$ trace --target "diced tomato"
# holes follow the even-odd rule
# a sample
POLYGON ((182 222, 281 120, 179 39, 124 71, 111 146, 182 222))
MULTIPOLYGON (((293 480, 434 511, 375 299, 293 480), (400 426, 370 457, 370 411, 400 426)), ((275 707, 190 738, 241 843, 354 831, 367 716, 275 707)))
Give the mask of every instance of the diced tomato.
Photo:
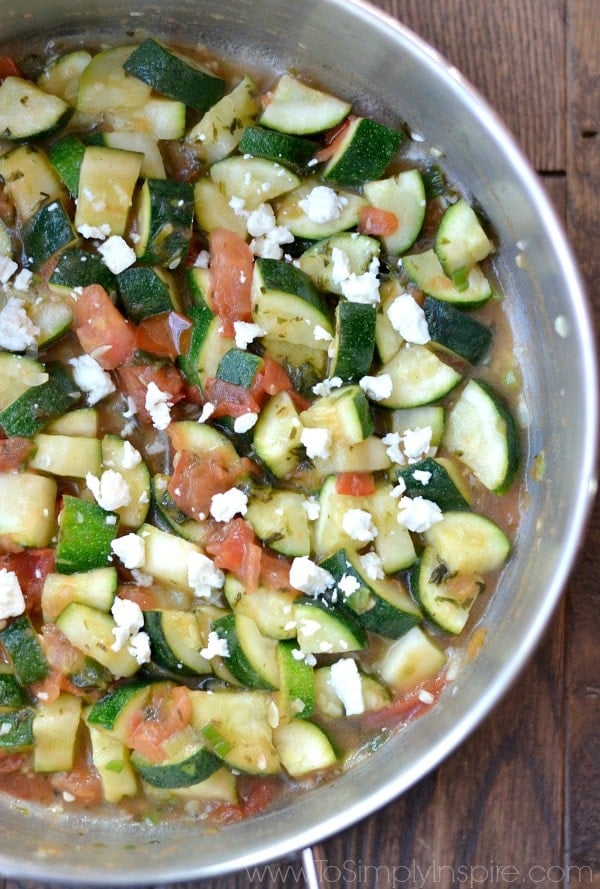
POLYGON ((189 724, 191 716, 191 704, 188 689, 182 686, 172 686, 164 683, 153 690, 150 702, 143 709, 132 714, 128 728, 127 745, 154 763, 162 762, 167 757, 162 744, 174 735, 180 732, 189 724))
POLYGON ((261 584, 275 590, 287 590, 291 589, 289 578, 291 563, 289 559, 270 550, 265 548, 262 553, 260 577, 261 584))
POLYGON ((156 596, 148 589, 131 583, 119 585, 118 592, 119 599, 127 599, 137 604, 143 611, 156 609, 160 608, 160 603, 156 596))
POLYGON ((359 217, 358 230, 363 234, 371 236, 382 237, 391 235, 398 229, 399 221, 397 216, 393 212, 380 208, 369 206, 365 206, 360 209, 359 217))
POLYGON ((288 391, 293 389, 293 385, 287 373, 281 364, 268 356, 263 356, 263 364, 256 376, 252 390, 257 396, 262 395, 267 395, 272 396, 282 391, 288 391))
POLYGON ((125 395, 131 398, 135 404, 138 415, 142 422, 151 423, 151 418, 145 406, 148 385, 152 382, 163 392, 168 393, 170 403, 175 404, 185 398, 187 390, 185 382, 177 368, 173 365, 160 366, 129 364, 118 368, 116 372, 120 383, 121 388, 125 395))
POLYGON ((200 455, 187 450, 180 451, 168 487, 168 491, 177 506, 187 515, 197 520, 209 514, 212 497, 218 493, 223 493, 233 487, 241 476, 254 470, 254 465, 248 458, 241 458, 230 465, 226 465, 224 452, 217 449, 200 455))
POLYGON ((368 496, 374 493, 375 489, 375 484, 372 474, 368 472, 348 472, 339 474, 336 479, 335 490, 337 494, 355 496, 368 496))
POLYGON ((47 283, 57 267, 60 256, 58 252, 57 254, 51 257, 47 260, 39 267, 38 272, 39 276, 47 283))
POLYGON ((0 776, 7 775, 21 770, 25 765, 27 761, 27 756, 24 754, 7 754, 4 752, 0 752, 0 776))
POLYGON ((256 412, 260 411, 260 405, 254 396, 252 391, 236 384, 214 378, 208 378, 204 385, 204 394, 207 401, 215 405, 215 410, 212 416, 216 418, 225 416, 238 417, 250 412, 256 412))
POLYGON ((102 286, 94 284, 85 287, 83 291, 71 305, 75 318, 74 329, 83 350, 92 355, 106 371, 117 368, 130 359, 136 348, 135 330, 115 306, 102 286))
MULTIPOLYGON (((3 773, 0 767, 0 786, 3 792, 23 800, 33 800, 37 803, 45 805, 52 803, 55 795, 47 776, 33 772, 29 767, 29 761, 28 757, 22 757, 22 764, 17 768, 13 767, 18 763, 12 761, 9 766, 10 771, 3 773)), ((12 757, 8 759, 16 761, 19 757, 12 757)))
POLYGON ((264 811, 273 801, 282 788, 281 782, 274 779, 245 778, 242 776, 239 781, 240 791, 240 802, 236 804, 224 802, 216 802, 211 804, 208 817, 211 821, 219 823, 230 823, 240 821, 264 811))
POLYGON ((434 705, 446 683, 445 674, 440 674, 407 694, 401 695, 392 701, 389 705, 378 710, 370 711, 364 714, 363 719, 364 725, 372 729, 387 726, 391 727, 420 716, 434 705), (423 701, 420 696, 423 691, 429 692, 433 697, 433 702, 423 701))
POLYGON ((244 584, 247 592, 253 592, 257 587, 260 574, 263 549, 257 542, 253 529, 249 522, 237 517, 224 526, 217 529, 209 537, 206 544, 206 550, 212 556, 217 567, 230 571, 244 584))
POLYGON ((79 802, 86 805, 98 805, 103 799, 102 785, 98 773, 92 764, 88 762, 83 751, 77 757, 74 768, 68 772, 53 774, 50 779, 52 786, 63 793, 71 794, 79 802))
POLYGON ((33 449, 33 443, 30 439, 15 436, 0 440, 0 472, 13 472, 19 470, 33 449))
POLYGON ((45 580, 47 575, 55 570, 55 551, 49 548, 25 550, 0 556, 0 567, 16 574, 25 600, 26 610, 35 621, 41 614, 41 595, 45 580))
POLYGON ((209 235, 211 287, 209 299, 212 307, 222 321, 223 328, 222 335, 231 338, 234 334, 234 321, 251 321, 252 316, 251 295, 253 268, 253 256, 249 246, 239 235, 227 229, 220 228, 212 231, 209 235))
POLYGON ((18 77, 22 77, 20 69, 12 57, 6 56, 0 58, 0 81, 10 76, 18 77))
POLYGON ((143 319, 136 327, 135 334, 137 348, 161 357, 166 357, 173 361, 188 350, 192 328, 192 321, 180 312, 170 311, 143 319))
POLYGON ((48 623, 41 628, 41 645, 51 670, 47 678, 31 687, 31 691, 36 695, 42 694, 45 701, 50 703, 56 700, 62 690, 72 691, 72 687, 68 677, 76 671, 82 660, 81 652, 75 648, 59 629, 54 624, 48 623))
POLYGON ((334 155, 342 143, 346 135, 348 129, 352 121, 356 119, 356 115, 349 115, 339 124, 326 133, 324 138, 325 146, 314 155, 318 162, 324 162, 330 160, 334 155))

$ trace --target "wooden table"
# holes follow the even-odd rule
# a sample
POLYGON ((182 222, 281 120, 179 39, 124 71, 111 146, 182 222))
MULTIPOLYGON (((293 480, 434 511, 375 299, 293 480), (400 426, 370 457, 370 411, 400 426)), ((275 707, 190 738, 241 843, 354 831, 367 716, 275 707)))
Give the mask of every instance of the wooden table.
MULTIPOLYGON (((509 886, 556 887, 600 885, 600 677, 598 653, 600 634, 600 510, 596 510, 563 603, 523 675, 478 731, 438 769, 385 809, 313 849, 319 886, 352 889, 483 887, 509 886)), ((600 68, 600 0, 377 0, 377 5, 398 18, 432 44, 463 71, 500 113, 539 173, 564 221, 595 307, 600 310, 600 68)), ((275 863, 262 883, 270 889, 291 889, 310 882, 298 859, 275 863)), ((260 883, 244 873, 200 883, 177 884, 179 889, 240 889, 260 883)), ((0 889, 34 889, 35 884, 0 879, 0 889)))

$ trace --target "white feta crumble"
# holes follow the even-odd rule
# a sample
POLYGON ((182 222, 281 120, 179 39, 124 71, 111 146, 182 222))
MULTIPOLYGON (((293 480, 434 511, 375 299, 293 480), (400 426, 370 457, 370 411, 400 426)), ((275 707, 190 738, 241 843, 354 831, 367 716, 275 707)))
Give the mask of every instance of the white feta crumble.
POLYGON ((148 384, 145 399, 145 407, 150 415, 153 424, 156 429, 163 431, 168 427, 171 421, 170 409, 173 405, 169 398, 169 394, 164 392, 152 381, 148 384))
POLYGON ((197 598, 210 598, 215 590, 219 590, 223 588, 225 577, 224 572, 216 566, 212 560, 206 555, 200 552, 195 552, 190 555, 188 562, 188 583, 197 598))
POLYGON ((86 484, 100 507, 106 510, 115 510, 128 505, 131 501, 131 496, 129 486, 121 474, 113 470, 110 469, 103 471, 99 479, 89 471, 86 476, 86 484))
POLYGON ((442 511, 437 503, 419 496, 412 498, 403 496, 399 499, 397 522, 409 530, 418 533, 423 533, 429 529, 433 524, 440 522, 443 518, 442 511))
POLYGON ((6 284, 17 270, 18 264, 8 256, 0 256, 0 284, 6 284))
POLYGON ((379 401, 391 397, 393 386, 393 381, 390 373, 386 373, 376 376, 372 376, 366 375, 359 380, 359 385, 367 397, 373 401, 379 401))
POLYGON ((325 396, 330 395, 331 391, 342 386, 343 382, 342 378, 337 376, 324 379, 312 387, 312 392, 318 396, 325 396))
MULTIPOLYGON (((340 259, 336 270, 336 263, 334 258, 334 268, 337 279, 343 296, 349 301, 377 305, 380 300, 378 275, 380 265, 378 257, 373 257, 367 271, 361 274, 357 274, 349 271, 349 267, 347 261, 342 265, 340 259)), ((336 252, 334 247, 332 255, 336 252)), ((344 256, 343 251, 338 251, 344 256)))
POLYGON ((342 530, 355 541, 367 543, 371 541, 377 536, 378 532, 373 522, 371 514, 365 510, 355 508, 346 510, 342 519, 342 530))
POLYGON ((322 428, 304 427, 301 434, 301 444, 305 447, 307 455, 310 459, 318 458, 327 459, 331 453, 332 435, 330 429, 322 428))
POLYGON ((40 332, 39 328, 32 322, 25 310, 25 304, 23 300, 17 297, 10 297, 0 312, 0 347, 9 351, 21 352, 35 343, 35 338, 40 332))
POLYGON ((88 403, 91 407, 107 396, 117 390, 108 372, 104 370, 94 358, 87 354, 69 359, 69 363, 73 368, 73 378, 77 386, 86 394, 88 403))
POLYGON ((127 599, 123 599, 117 596, 114 600, 111 610, 115 623, 112 633, 115 638, 114 642, 111 646, 111 650, 117 652, 121 650, 142 627, 144 623, 143 613, 139 605, 131 600, 127 599))
POLYGON ((405 430, 403 436, 403 445, 404 451, 409 463, 418 461, 424 457, 431 455, 431 446, 432 428, 429 426, 405 430))
POLYGON ((234 432, 241 434, 247 432, 254 427, 258 419, 258 414, 255 412, 249 412, 236 418, 235 419, 233 424, 234 432))
POLYGON ((146 632, 142 631, 137 633, 129 639, 128 652, 140 666, 151 661, 151 655, 150 638, 146 632))
POLYGON ((111 235, 108 239, 99 245, 97 249, 100 254, 105 265, 115 274, 119 274, 136 262, 136 255, 134 251, 120 235, 111 235))
POLYGON ((28 269, 21 269, 21 270, 12 283, 13 288, 20 292, 28 292, 34 274, 28 269))
POLYGON ((359 562, 362 569, 371 580, 383 579, 384 575, 383 564, 382 558, 374 551, 371 551, 359 556, 359 562))
POLYGON ((3 567, 0 571, 0 620, 5 620, 11 617, 16 617, 24 613, 25 609, 25 602, 17 575, 3 567))
POLYGON ((229 205, 234 212, 236 216, 246 217, 250 214, 245 209, 245 199, 237 196, 232 196, 229 201, 229 205))
POLYGON ((424 344, 430 341, 430 336, 427 322, 423 309, 409 293, 402 293, 396 297, 387 310, 386 314, 393 327, 405 341, 417 344, 424 344))
POLYGON ((418 694, 418 698, 422 703, 427 704, 432 704, 435 699, 434 695, 429 691, 425 689, 421 689, 418 694))
POLYGON ((305 513, 310 521, 316 521, 320 518, 321 508, 319 501, 315 498, 311 497, 305 500, 304 500, 302 505, 305 513))
POLYGON ((357 578, 353 575, 348 574, 344 574, 337 583, 337 587, 346 599, 361 588, 361 585, 357 578))
POLYGON ((254 210, 249 213, 246 224, 248 233, 252 237, 259 237, 269 234, 276 226, 276 221, 274 211, 270 204, 262 203, 254 210))
POLYGON ((338 219, 344 206, 347 202, 347 198, 341 197, 330 187, 320 185, 314 187, 305 198, 299 201, 299 207, 312 222, 319 224, 330 222, 338 219))
POLYGON ((328 342, 332 341, 333 337, 331 333, 330 333, 320 325, 317 324, 314 329, 314 337, 316 341, 323 341, 328 342))
POLYGON ((253 342, 257 338, 265 335, 266 331, 257 324, 249 322, 239 321, 234 321, 234 325, 235 341, 237 348, 245 350, 249 344, 253 342))
POLYGON ((430 471, 422 470, 414 470, 412 473, 412 477, 417 481, 421 483, 423 486, 427 486, 429 484, 432 474, 430 471))
POLYGON ((111 549, 127 569, 135 569, 140 568, 144 565, 145 559, 145 542, 143 538, 134 533, 129 533, 113 540, 111 544, 111 549))
POLYGON ((84 239, 95 239, 103 241, 110 236, 111 232, 110 224, 106 223, 99 226, 93 226, 83 222, 77 229, 78 233, 81 234, 84 239))
POLYGON ((332 690, 343 704, 346 716, 357 715, 364 712, 364 704, 361 679, 355 661, 351 658, 343 658, 332 664, 330 668, 330 679, 332 690))
POLYGON ((194 262, 194 267, 204 269, 208 269, 210 262, 210 255, 209 251, 205 250, 200 250, 194 262))
POLYGON ((211 516, 217 521, 222 522, 227 522, 232 520, 234 516, 238 514, 245 515, 247 510, 248 498, 246 494, 239 489, 234 487, 223 493, 214 494, 211 500, 210 511, 211 516))
POLYGON ((140 464, 142 460, 141 453, 128 441, 123 442, 122 465, 122 469, 131 469, 140 464))
POLYGON ((382 437, 381 441, 386 447, 386 451, 387 455, 392 462, 403 466, 406 462, 406 458, 401 446, 402 439, 399 433, 395 432, 391 432, 382 437))
POLYGON ((200 651, 200 655, 207 660, 210 660, 215 657, 222 657, 226 658, 230 656, 227 640, 219 636, 216 631, 210 631, 208 635, 207 646, 200 651))
POLYGON ((203 406, 199 417, 198 418, 198 423, 205 423, 215 411, 215 405, 210 402, 206 402, 203 406))
POLYGON ((154 583, 154 579, 151 574, 146 573, 134 568, 135 569, 131 569, 131 573, 134 580, 137 585, 143 587, 150 587, 154 583))
POLYGON ((295 589, 315 597, 324 593, 335 586, 335 578, 326 570, 322 568, 315 563, 307 556, 293 558, 289 577, 291 586, 295 589))
POLYGON ((394 499, 398 499, 405 493, 407 488, 405 480, 402 478, 398 478, 397 483, 390 493, 390 496, 394 498, 394 499))

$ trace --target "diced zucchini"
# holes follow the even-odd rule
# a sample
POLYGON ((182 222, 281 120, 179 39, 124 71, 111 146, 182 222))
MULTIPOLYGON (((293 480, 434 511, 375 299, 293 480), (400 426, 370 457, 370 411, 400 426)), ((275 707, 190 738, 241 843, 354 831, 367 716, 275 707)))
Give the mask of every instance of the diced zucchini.
POLYGON ((285 73, 278 81, 262 114, 260 121, 263 126, 285 133, 302 135, 316 133, 333 128, 345 118, 351 109, 350 104, 334 96, 309 86, 285 73))
POLYGON ((385 171, 404 139, 404 134, 369 118, 356 117, 349 124, 333 155, 327 162, 323 171, 323 179, 350 187, 357 187, 378 179, 385 171))
POLYGON ((117 277, 120 298, 128 318, 137 323, 144 318, 181 308, 173 279, 167 270, 159 268, 133 266, 120 273, 117 277))
POLYGON ((298 593, 288 590, 275 590, 261 586, 249 593, 240 581, 232 575, 227 575, 224 590, 227 601, 232 610, 236 613, 242 614, 252 619, 262 634, 278 640, 293 639, 296 633, 295 623, 292 618, 292 607, 298 593))
POLYGON ((345 382, 357 382, 368 373, 372 363, 375 345, 376 311, 375 306, 370 304, 340 300, 336 308, 335 321, 335 334, 333 342, 329 375, 341 378, 345 382))
MULTIPOLYGON (((222 336, 220 332, 221 320, 212 310, 205 301, 199 302, 191 307, 185 312, 193 323, 192 332, 187 352, 180 356, 178 360, 179 367, 186 378, 192 385, 196 385, 202 390, 204 384, 209 377, 215 377, 220 360, 231 349, 235 346, 235 341, 231 338, 222 336)), ((192 270, 191 275, 201 270, 192 270)))
POLYGON ((140 153, 99 146, 87 146, 81 165, 75 219, 76 230, 85 225, 94 228, 106 227, 109 234, 122 236, 126 229, 134 191, 140 173, 143 157, 140 153))
POLYGON ((375 551, 382 561, 382 568, 385 574, 391 574, 404 569, 412 565, 416 558, 415 547, 410 532, 403 526, 398 523, 398 500, 391 496, 392 486, 379 482, 374 493, 367 498, 367 509, 371 514, 373 521, 378 533, 373 543, 375 551))
POLYGON ((437 299, 469 308, 479 307, 486 302, 492 293, 490 283, 477 264, 471 267, 466 278, 466 287, 459 289, 446 274, 434 250, 430 249, 422 253, 404 256, 402 264, 407 276, 425 293, 437 299))
POLYGON ((190 726, 179 734, 168 739, 162 746, 167 758, 159 763, 152 762, 134 750, 131 756, 131 763, 143 781, 155 787, 164 788, 186 787, 204 781, 220 768, 221 762, 206 746, 201 737, 190 726))
POLYGON ((331 431, 334 442, 342 442, 349 445, 355 444, 366 439, 372 434, 374 427, 369 405, 365 394, 358 385, 348 385, 334 390, 330 395, 321 396, 315 400, 311 406, 300 414, 300 419, 304 427, 321 428, 326 428, 331 431))
POLYGON ((432 350, 425 346, 412 343, 402 347, 396 355, 380 369, 378 375, 390 375, 392 380, 392 391, 389 397, 380 399, 379 404, 384 407, 397 409, 414 407, 434 402, 448 394, 460 381, 461 375, 453 368, 439 359, 432 350))
POLYGON ((432 342, 472 363, 478 363, 484 358, 489 349, 492 339, 492 332, 490 328, 475 319, 464 311, 446 302, 427 296, 423 305, 425 317, 432 342))
POLYGON ((211 165, 209 172, 212 181, 229 200, 233 197, 241 198, 245 203, 245 209, 251 211, 255 209, 261 204, 292 191, 300 185, 300 179, 290 170, 278 163, 264 158, 232 156, 211 165))
POLYGON ((25 472, 26 473, 0 473, 0 534, 19 546, 30 547, 47 547, 56 531, 56 506, 57 486, 53 479, 39 475, 25 472))
POLYGON ((145 547, 145 558, 142 570, 154 578, 158 583, 162 583, 171 588, 179 589, 185 597, 191 596, 192 590, 188 576, 188 566, 191 555, 199 551, 197 546, 182 538, 161 530, 149 524, 143 524, 137 532, 144 541, 145 547))
POLYGON ((413 169, 405 171, 386 179, 367 182, 363 190, 365 197, 373 206, 393 213, 398 220, 398 227, 393 233, 382 238, 383 244, 388 252, 394 254, 404 253, 416 240, 421 230, 425 216, 426 202, 423 180, 419 171, 413 169))
POLYGON ((80 408, 67 413, 49 423, 45 428, 45 433, 70 436, 78 436, 92 438, 96 438, 98 434, 98 411, 94 408, 80 408))
POLYGON ((411 574, 410 583, 411 590, 427 616, 445 632, 456 634, 461 633, 467 622, 471 608, 485 586, 483 578, 478 574, 451 572, 433 546, 425 546, 418 563, 411 574))
POLYGON ((314 142, 297 136, 283 133, 257 126, 245 126, 239 146, 240 154, 262 157, 284 164, 300 170, 304 169, 314 156, 319 146, 314 142))
POLYGON ((58 200, 53 200, 42 205, 26 223, 22 231, 23 244, 27 260, 27 266, 36 270, 60 251, 75 244, 78 238, 70 219, 62 203, 58 200))
POLYGON ((171 672, 183 675, 200 675, 212 672, 210 664, 200 653, 203 646, 199 624, 194 612, 171 610, 158 611, 150 610, 144 612, 144 628, 150 638, 152 657, 153 662, 171 672))
POLYGON ((36 449, 34 456, 29 460, 29 467, 36 470, 58 476, 84 479, 88 472, 96 476, 100 475, 102 461, 101 446, 99 441, 95 438, 41 433, 33 438, 36 449))
POLYGON ((76 287, 85 287, 91 284, 100 284, 109 294, 116 291, 116 280, 114 275, 107 267, 98 254, 74 246, 66 249, 61 253, 56 266, 49 280, 50 289, 59 294, 70 295, 76 287))
POLYGON ((116 510, 121 525, 126 528, 135 529, 139 528, 145 520, 150 506, 150 473, 146 463, 131 445, 118 436, 107 433, 102 439, 101 446, 103 468, 109 468, 119 473, 125 481, 129 490, 130 502, 116 510))
POLYGON ((237 215, 229 203, 229 199, 210 178, 198 178, 194 185, 194 198, 196 223, 199 229, 207 233, 219 228, 226 228, 234 232, 244 239, 247 237, 246 218, 242 215, 237 215))
POLYGON ((275 490, 265 500, 255 496, 250 500, 245 518, 251 523, 258 538, 278 553, 292 557, 309 555, 311 540, 308 518, 303 508, 305 498, 303 494, 291 491, 275 490))
POLYGON ((104 117, 106 124, 112 131, 140 133, 157 140, 175 140, 180 138, 185 134, 186 108, 183 103, 161 96, 152 96, 139 108, 114 108, 105 112, 104 117))
POLYGON ((51 421, 66 412, 79 401, 81 394, 68 373, 58 363, 46 366, 46 373, 41 375, 43 379, 33 380, 26 389, 13 401, 0 411, 0 425, 8 436, 15 435, 29 437, 40 431, 51 421))
POLYGON ((393 411, 390 416, 391 422, 391 431, 404 435, 406 431, 410 430, 431 428, 431 445, 437 447, 441 444, 445 426, 445 411, 441 405, 423 405, 412 408, 400 409, 393 411))
POLYGON ((80 75, 79 89, 77 101, 77 111, 96 116, 115 108, 125 108, 134 109, 142 107, 150 98, 151 87, 137 78, 131 76, 125 72, 123 65, 135 48, 135 46, 121 46, 108 49, 96 54, 80 75))
POLYGON ((101 780, 104 800, 109 803, 118 803, 125 797, 135 796, 139 790, 139 782, 135 771, 130 763, 130 751, 122 742, 93 725, 89 723, 88 727, 92 749, 92 760, 101 780))
POLYGON ((300 719, 293 719, 288 722, 281 722, 273 732, 274 743, 283 766, 291 777, 298 778, 319 770, 331 767, 337 762, 337 755, 331 742, 323 730, 312 722, 300 719))
POLYGON ((4 629, 0 630, 0 639, 17 679, 21 685, 28 686, 33 685, 46 679, 50 672, 50 667, 43 650, 38 636, 29 617, 24 614, 10 621, 4 629))
POLYGON ((135 252, 140 262, 176 268, 187 254, 192 231, 192 222, 194 207, 193 187, 188 183, 164 179, 146 179, 139 193, 136 205, 136 231, 135 252))
POLYGON ((429 528, 424 534, 425 541, 434 548, 438 556, 451 573, 457 572, 474 574, 498 570, 505 563, 511 548, 509 539, 504 531, 490 519, 480 514, 465 511, 455 512, 445 512, 442 520, 429 528))
POLYGON ((278 706, 284 717, 306 719, 311 717, 314 711, 316 695, 315 682, 315 673, 312 667, 307 664, 303 657, 299 658, 294 656, 294 652, 298 653, 295 641, 281 642, 277 650, 280 678, 280 691, 278 697, 278 706))
POLYGON ((378 258, 380 253, 380 242, 376 239, 356 232, 350 233, 344 232, 318 241, 302 253, 299 259, 300 268, 311 278, 319 289, 340 295, 342 291, 340 282, 334 273, 336 250, 340 250, 351 274, 361 275, 367 272, 374 258, 378 258))
POLYGON ((439 646, 421 627, 417 626, 390 645, 375 666, 377 672, 385 683, 397 692, 406 692, 416 688, 425 681, 434 678, 442 669, 446 662, 446 655, 439 646))
POLYGON ((0 134, 2 138, 11 141, 20 141, 39 138, 47 135, 60 127, 71 116, 72 110, 68 104, 60 98, 45 92, 32 82, 15 76, 7 76, 0 85, 0 134))
MULTIPOLYGON (((192 145, 197 156, 208 165, 226 157, 234 151, 243 138, 248 126, 258 115, 261 106, 257 94, 256 84, 249 76, 245 76, 233 89, 209 108, 200 120, 186 135, 186 141, 192 145)), ((242 154, 253 153, 247 149, 239 148, 242 154)))
POLYGON ((207 524, 190 518, 183 513, 176 505, 167 489, 170 479, 162 473, 155 473, 151 478, 152 504, 157 514, 157 525, 163 529, 168 530, 192 543, 201 545, 205 543, 207 535, 207 524))
POLYGON ((154 684, 137 680, 133 682, 117 686, 92 705, 86 716, 86 721, 89 726, 94 726, 124 744, 128 741, 131 717, 136 713, 143 710, 150 698, 154 684))
POLYGON ((53 166, 72 197, 76 197, 78 192, 80 171, 86 147, 82 140, 70 132, 49 146, 48 155, 53 166))
POLYGON ((4 665, 0 671, 0 715, 2 715, 7 711, 21 708, 29 704, 29 698, 26 692, 8 665, 4 665))
POLYGON ((458 273, 469 270, 477 263, 486 258, 493 249, 493 245, 486 234, 475 212, 465 199, 460 199, 446 210, 438 228, 435 245, 436 252, 446 274, 454 281, 458 273))
POLYGON ((304 179, 302 183, 278 200, 276 206, 276 214, 277 224, 286 227, 295 237, 318 241, 344 232, 354 227, 358 224, 361 208, 367 205, 366 199, 356 193, 336 187, 332 188, 336 194, 339 213, 326 221, 317 222, 308 215, 302 206, 314 188, 319 186, 319 181, 315 179, 304 179))
POLYGON ((34 738, 32 728, 35 711, 30 707, 25 707, 18 710, 3 714, 0 723, 3 729, 0 735, 0 751, 9 754, 21 753, 30 751, 34 744, 34 738))
POLYGON ((44 149, 29 145, 25 145, 14 149, 0 157, 0 174, 5 182, 4 186, 19 213, 21 220, 26 221, 31 218, 43 202, 65 197, 65 190, 44 149))
POLYGON ((218 379, 249 390, 254 386, 257 375, 262 371, 264 362, 261 357, 245 350, 234 347, 223 355, 218 364, 215 376, 218 379))
MULTIPOLYGON (((318 667, 314 672, 315 698, 315 706, 318 713, 330 718, 338 719, 345 717, 345 711, 342 701, 336 693, 331 680, 331 666, 318 667)), ((359 670, 364 711, 378 710, 388 705, 391 701, 391 695, 388 689, 375 678, 359 670)))
POLYGON ((403 479, 406 486, 406 496, 421 496, 438 504, 443 511, 468 509, 472 499, 471 493, 465 479, 461 476, 459 468, 450 458, 437 457, 422 459, 398 470, 397 477, 403 479))
POLYGON ((118 523, 118 515, 106 511, 96 504, 72 495, 65 495, 63 499, 63 508, 59 518, 59 529, 56 550, 56 569, 61 573, 70 574, 108 566, 112 556, 111 544, 117 533, 118 523))
POLYGON ((34 772, 51 772, 70 771, 74 764, 77 735, 81 716, 82 699, 70 694, 62 693, 53 701, 38 701, 32 727, 35 740, 34 772))
POLYGON ((140 171, 141 178, 164 179, 166 175, 164 161, 158 143, 158 138, 152 134, 145 132, 107 132, 103 134, 103 142, 107 147, 142 154, 143 158, 140 171))
POLYGON ((302 652, 318 654, 329 653, 340 653, 364 649, 367 642, 366 633, 353 613, 348 610, 329 605, 325 602, 302 598, 294 604, 293 615, 296 622, 298 646, 302 652))
POLYGON ((116 651, 112 647, 116 641, 113 631, 117 625, 112 616, 104 611, 82 604, 74 602, 67 606, 55 620, 55 624, 67 638, 73 646, 109 669, 116 678, 132 677, 139 669, 138 661, 129 653, 127 645, 116 651))
POLYGON ((72 106, 76 105, 79 87, 79 78, 92 60, 92 55, 87 50, 79 49, 66 53, 54 59, 47 64, 38 81, 38 86, 47 93, 57 96, 72 106))
POLYGON ((51 621, 63 611, 66 606, 72 602, 83 604, 108 612, 112 606, 117 590, 118 577, 115 567, 105 567, 83 572, 69 574, 51 573, 46 576, 42 592, 41 602, 44 619, 51 621))
POLYGON ((252 619, 238 612, 218 619, 212 625, 212 630, 227 642, 228 654, 227 665, 233 676, 246 687, 254 689, 275 689, 279 687, 279 668, 277 658, 277 641, 263 635, 252 619))

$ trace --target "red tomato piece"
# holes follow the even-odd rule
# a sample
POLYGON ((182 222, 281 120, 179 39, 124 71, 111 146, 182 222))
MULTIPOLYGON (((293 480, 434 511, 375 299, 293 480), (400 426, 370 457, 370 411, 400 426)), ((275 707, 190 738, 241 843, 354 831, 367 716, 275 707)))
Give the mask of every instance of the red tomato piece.
POLYGON ((212 231, 209 237, 210 256, 211 288, 209 299, 212 307, 222 321, 222 335, 229 338, 234 335, 234 321, 251 321, 252 316, 251 295, 253 268, 253 254, 248 244, 237 234, 227 229, 220 228, 212 231))
POLYGON ((215 405, 215 410, 212 416, 216 418, 225 416, 238 417, 249 412, 256 412, 260 411, 260 405, 254 396, 253 391, 232 383, 214 378, 208 378, 204 385, 205 400, 215 405))
POLYGON ((260 577, 261 584, 275 590, 291 590, 289 574, 291 563, 289 559, 270 550, 265 548, 262 553, 260 577))
POLYGON ((54 571, 55 563, 55 551, 49 548, 33 549, 7 554, 0 556, 0 568, 16 573, 26 604, 26 610, 34 620, 41 616, 41 595, 46 576, 54 571))
POLYGON ((289 376, 282 365, 277 361, 267 356, 263 356, 263 366, 256 376, 252 391, 257 400, 264 401, 266 395, 272 396, 281 391, 289 391, 293 389, 293 386, 289 376))
POLYGON ((30 439, 14 436, 9 438, 0 440, 0 472, 13 472, 19 470, 33 449, 33 444, 30 439))
POLYGON ((252 527, 249 522, 236 517, 222 528, 218 528, 210 536, 206 544, 206 550, 214 559, 215 564, 222 569, 232 571, 245 586, 247 592, 253 592, 257 587, 260 574, 263 551, 261 546, 256 543, 256 538, 252 527))
POLYGON ((368 496, 374 493, 375 489, 375 484, 372 474, 367 472, 363 473, 359 472, 348 472, 346 473, 340 473, 337 477, 335 487, 336 493, 341 495, 360 496, 368 496))
POLYGON ((0 81, 10 76, 18 77, 22 77, 20 69, 12 57, 6 56, 0 58, 0 81))
POLYGON ((148 385, 153 381, 162 392, 168 393, 170 404, 177 403, 186 397, 187 388, 184 380, 177 368, 173 365, 158 366, 129 364, 118 368, 116 372, 120 383, 121 388, 125 395, 131 398, 135 404, 138 415, 142 422, 151 423, 151 418, 145 406, 148 385))
POLYGON ((160 603, 156 596, 147 588, 139 586, 133 583, 127 583, 119 586, 117 595, 123 599, 127 599, 136 603, 143 611, 148 610, 160 609, 160 603))
POLYGON ((103 795, 101 781, 95 769, 84 757, 80 754, 73 770, 65 773, 57 773, 51 776, 50 783, 56 789, 64 793, 69 793, 80 802, 87 805, 97 805, 102 801, 103 795))
POLYGON ((211 804, 209 814, 210 821, 218 823, 230 823, 240 821, 264 811, 281 791, 282 787, 281 783, 275 779, 261 779, 241 776, 239 781, 240 793, 240 802, 236 804, 224 802, 216 802, 211 804))
POLYGON ((358 231, 363 234, 371 236, 382 237, 391 235, 398 229, 399 221, 397 216, 393 212, 380 208, 370 206, 366 206, 361 208, 359 215, 358 231))
POLYGON ((200 455, 186 450, 180 452, 168 486, 168 491, 178 508, 193 519, 200 520, 208 516, 213 495, 223 493, 233 487, 242 474, 252 471, 254 465, 246 458, 241 458, 232 465, 226 465, 223 452, 216 450, 200 455))
POLYGON ((167 757, 163 748, 164 742, 183 730, 189 724, 192 712, 188 689, 182 686, 173 686, 165 684, 153 689, 150 702, 142 709, 132 714, 128 728, 128 746, 154 763, 161 763, 167 757))
POLYGON ((115 369, 129 360, 135 351, 136 342, 134 329, 115 306, 102 286, 95 284, 85 287, 77 299, 72 301, 71 307, 75 317, 74 329, 83 350, 94 357, 105 370, 115 369))
POLYGON ((170 311, 143 319, 136 327, 135 334, 137 348, 161 357, 166 357, 173 361, 180 355, 188 351, 192 328, 192 321, 180 312, 170 311))

